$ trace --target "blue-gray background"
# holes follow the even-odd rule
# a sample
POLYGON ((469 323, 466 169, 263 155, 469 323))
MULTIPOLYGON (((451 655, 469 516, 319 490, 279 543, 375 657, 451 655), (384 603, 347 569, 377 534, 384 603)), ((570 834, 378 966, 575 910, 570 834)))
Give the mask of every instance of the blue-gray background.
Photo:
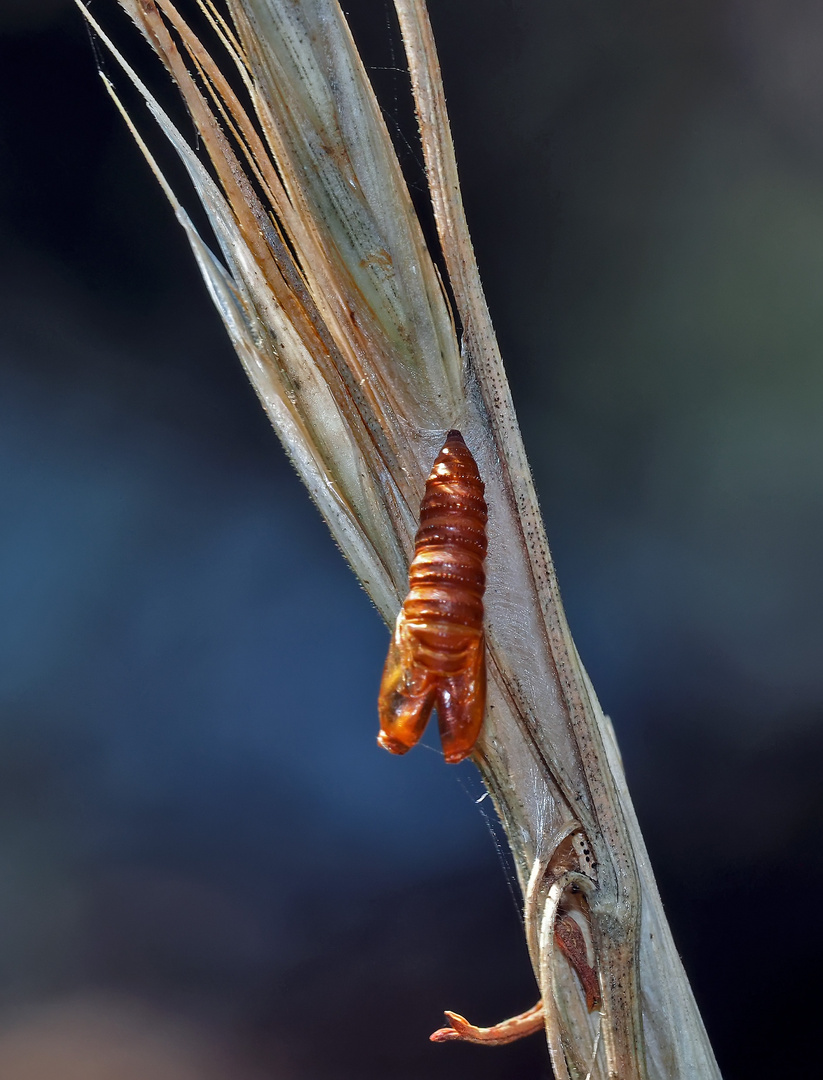
MULTIPOLYGON (((498 1051, 426 1043, 445 1006, 487 1023, 532 1004, 534 993, 513 898, 483 814, 472 766, 447 770, 429 744, 400 761, 376 750, 374 697, 388 636, 292 473, 227 344, 169 210, 98 82, 91 44, 69 0, 0 0, 0 984, 0 1072, 4 1080, 271 1077, 305 1080, 543 1077, 550 1071, 539 1039, 498 1051)), ((815 1060, 821 871, 823 654, 823 12, 817 0, 432 0, 470 221, 539 489, 571 626, 605 708, 611 713, 673 928, 727 1079, 767 1077, 815 1060)), ((384 0, 362 0, 353 6, 392 125, 405 99, 384 0)), ((124 23, 100 0, 93 6, 141 56, 124 23)))

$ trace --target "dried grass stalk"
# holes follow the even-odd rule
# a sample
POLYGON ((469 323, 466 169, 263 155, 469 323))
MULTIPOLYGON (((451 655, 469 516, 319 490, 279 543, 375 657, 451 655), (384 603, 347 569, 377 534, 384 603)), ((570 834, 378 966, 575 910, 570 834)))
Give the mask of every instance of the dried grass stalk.
POLYGON ((416 517, 427 472, 448 428, 460 428, 485 477, 490 522, 486 624, 490 704, 475 758, 509 838, 524 895, 526 932, 544 1006, 505 1027, 492 1029, 502 1042, 543 1020, 557 1079, 688 1080, 720 1076, 669 931, 627 790, 614 737, 575 650, 562 609, 541 516, 467 231, 435 48, 424 0, 395 0, 412 79, 434 213, 457 319, 430 256, 372 89, 337 0, 226 0, 226 15, 210 0, 195 3, 224 52, 217 62, 170 0, 120 0, 178 84, 210 161, 210 172, 88 12, 84 12, 139 92, 186 167, 219 244, 222 261, 205 244, 156 167, 236 350, 283 444, 349 561, 386 621, 392 624, 405 592, 416 517), (558 918, 574 918, 600 982, 600 1010, 589 1012, 580 979, 557 943, 558 918))

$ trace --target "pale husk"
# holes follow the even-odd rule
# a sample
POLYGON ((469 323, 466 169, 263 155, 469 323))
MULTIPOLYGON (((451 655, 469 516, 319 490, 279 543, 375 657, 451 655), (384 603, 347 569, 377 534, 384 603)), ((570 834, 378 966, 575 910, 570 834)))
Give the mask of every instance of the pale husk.
POLYGON ((614 737, 580 662, 565 621, 541 517, 502 364, 485 303, 464 218, 436 54, 423 0, 395 0, 412 76, 432 204, 461 334, 422 234, 380 111, 344 18, 335 0, 227 0, 233 25, 224 24, 206 0, 201 4, 228 48, 222 64, 238 71, 250 104, 246 110, 168 0, 120 0, 176 78, 212 163, 215 179, 102 31, 98 29, 183 161, 219 244, 222 261, 211 252, 163 181, 236 350, 282 442, 345 554, 386 621, 392 623, 406 590, 408 563, 424 479, 448 428, 460 428, 485 480, 490 523, 486 617, 490 704, 475 758, 505 827, 524 893, 526 933, 543 1001, 550 1050, 557 1080, 612 1077, 676 1080, 720 1075, 670 934, 626 786, 614 737), (559 906, 574 902, 583 912, 601 982, 602 1011, 589 1014, 575 973, 556 946, 553 931, 559 906), (593 851, 594 864, 567 859, 570 835, 577 851, 593 851))

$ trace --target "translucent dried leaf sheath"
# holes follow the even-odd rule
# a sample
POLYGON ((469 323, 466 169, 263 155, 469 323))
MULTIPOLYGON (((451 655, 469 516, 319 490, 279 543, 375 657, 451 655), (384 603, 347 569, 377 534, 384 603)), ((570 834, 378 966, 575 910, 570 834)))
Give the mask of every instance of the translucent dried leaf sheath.
POLYGON ((714 1077, 718 1073, 665 922, 610 732, 569 637, 519 432, 465 229, 442 91, 425 7, 415 0, 396 0, 413 79, 435 214, 463 334, 459 347, 448 308, 411 207, 382 119, 342 15, 333 0, 229 0, 234 30, 222 32, 229 50, 221 62, 241 71, 253 105, 248 116, 168 0, 122 0, 178 81, 219 180, 216 185, 146 90, 146 101, 184 161, 220 242, 225 271, 206 248, 175 201, 176 209, 241 358, 278 432, 337 539, 388 622, 393 620, 403 597, 416 515, 427 470, 449 427, 462 430, 484 476, 490 516, 486 632, 489 644, 489 712, 476 757, 508 832, 526 898, 526 927, 543 999, 547 1032, 557 1077, 714 1077), (603 998, 603 1014, 589 1013, 580 980, 556 944, 555 930, 573 896, 595 957, 603 998))

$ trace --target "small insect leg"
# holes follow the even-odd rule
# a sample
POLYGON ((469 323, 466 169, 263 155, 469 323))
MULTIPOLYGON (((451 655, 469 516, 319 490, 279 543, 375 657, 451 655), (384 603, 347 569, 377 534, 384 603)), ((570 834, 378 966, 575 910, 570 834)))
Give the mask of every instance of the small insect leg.
POLYGON ((490 1046, 505 1045, 542 1030, 544 1025, 542 1000, 525 1012, 493 1026, 485 1028, 475 1026, 458 1014, 446 1010, 445 1015, 450 1025, 434 1032, 430 1037, 430 1041, 441 1042, 457 1040, 490 1046))

